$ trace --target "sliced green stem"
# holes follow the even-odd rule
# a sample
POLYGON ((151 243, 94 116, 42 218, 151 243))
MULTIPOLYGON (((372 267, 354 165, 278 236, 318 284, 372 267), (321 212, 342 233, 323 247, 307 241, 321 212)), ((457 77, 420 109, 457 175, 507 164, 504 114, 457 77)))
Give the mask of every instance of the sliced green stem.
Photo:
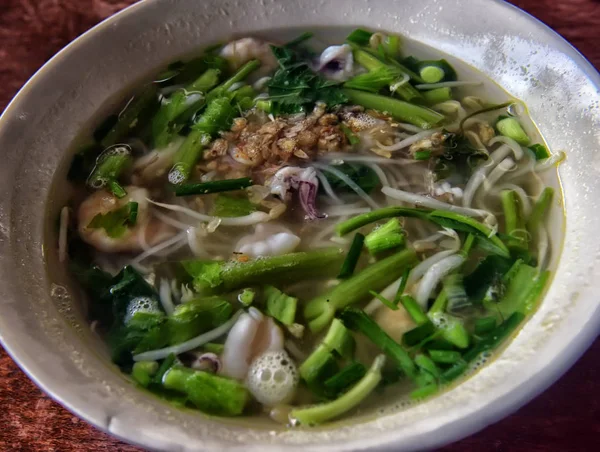
POLYGON ((361 254, 365 237, 362 233, 356 233, 353 240, 346 258, 343 263, 337 278, 344 279, 349 278, 353 274, 361 254))
POLYGON ((435 127, 441 123, 445 118, 442 114, 427 108, 389 97, 358 90, 348 89, 342 89, 343 93, 348 97, 350 101, 362 106, 390 114, 394 119, 412 124, 424 129, 430 129, 435 127))
POLYGON ((542 192, 538 198, 527 221, 527 229, 532 236, 532 237, 536 237, 540 226, 542 224, 549 209, 554 195, 554 189, 550 187, 546 187, 542 192))
POLYGON ((380 291, 399 278, 407 267, 412 266, 418 260, 414 250, 404 250, 367 267, 359 273, 344 281, 312 300, 305 306, 304 315, 311 330, 317 332, 325 328, 334 316, 335 312, 364 299, 369 296, 371 290, 380 291))
POLYGON ((363 401, 377 386, 381 380, 382 376, 381 371, 385 362, 385 356, 381 355, 376 357, 370 369, 360 381, 346 393, 334 401, 306 408, 295 408, 290 413, 290 419, 300 422, 303 425, 316 425, 337 417, 350 410, 363 401))
POLYGON ((199 195, 244 189, 252 185, 252 179, 246 177, 244 178, 232 179, 213 181, 201 183, 190 183, 178 185, 175 188, 175 195, 180 196, 199 195))
POLYGON ((181 184, 189 178, 193 168, 200 156, 203 150, 210 142, 211 138, 209 134, 196 130, 192 130, 175 154, 173 167, 170 171, 168 176, 169 182, 176 185, 181 184))

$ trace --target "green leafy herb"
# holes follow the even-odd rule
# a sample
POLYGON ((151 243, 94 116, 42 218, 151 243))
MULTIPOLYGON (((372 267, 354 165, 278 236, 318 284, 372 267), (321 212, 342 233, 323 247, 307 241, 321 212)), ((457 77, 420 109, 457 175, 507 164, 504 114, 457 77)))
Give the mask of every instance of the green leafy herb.
POLYGON ((318 101, 324 102, 329 107, 346 103, 347 99, 339 87, 339 83, 327 80, 311 70, 307 62, 301 60, 297 51, 289 46, 280 47, 270 46, 280 66, 267 85, 269 97, 272 103, 271 110, 273 114, 295 113, 309 110, 318 101))
POLYGON ((130 202, 120 208, 109 212, 105 214, 100 213, 96 215, 88 225, 87 227, 93 229, 104 229, 109 237, 116 238, 123 236, 129 227, 135 226, 137 220, 138 204, 137 202, 130 202))

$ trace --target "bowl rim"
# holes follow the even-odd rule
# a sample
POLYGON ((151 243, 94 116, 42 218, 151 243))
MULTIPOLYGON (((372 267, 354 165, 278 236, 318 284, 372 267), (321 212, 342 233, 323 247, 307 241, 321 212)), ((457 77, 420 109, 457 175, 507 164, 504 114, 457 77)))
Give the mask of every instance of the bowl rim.
MULTIPOLYGON (((435 438, 421 445, 427 448, 433 448, 458 440, 474 433, 512 413, 537 396, 560 378, 580 357, 593 342, 600 332, 600 310, 596 309, 589 321, 581 329, 578 335, 557 355, 553 361, 545 366, 543 375, 537 375, 534 381, 529 381, 510 393, 510 397, 494 405, 493 409, 488 407, 484 416, 479 417, 473 423, 476 412, 442 427, 437 433, 435 438), (461 423, 460 433, 456 433, 453 427, 453 423, 461 423), (468 428, 464 426, 467 420, 472 420, 468 428)), ((33 363, 34 357, 28 356, 16 342, 8 341, 0 328, 0 342, 8 354, 31 380, 54 400, 76 415, 100 430, 129 443, 148 448, 152 446, 133 437, 117 434, 98 422, 86 410, 86 406, 79 406, 70 399, 69 391, 64 391, 59 383, 48 378, 44 370, 33 363)), ((0 117, 0 134, 3 128, 6 118, 13 114, 27 95, 27 91, 39 81, 52 68, 60 64, 62 59, 76 48, 84 45, 100 31, 111 26, 113 23, 161 1, 162 0, 143 0, 129 6, 100 22, 64 47, 33 74, 8 104, 0 117)), ((508 10, 513 10, 526 17, 537 32, 542 32, 550 35, 554 41, 559 41, 568 46, 565 52, 586 75, 596 87, 600 87, 600 73, 583 54, 557 32, 523 9, 502 0, 486 0, 508 10)))

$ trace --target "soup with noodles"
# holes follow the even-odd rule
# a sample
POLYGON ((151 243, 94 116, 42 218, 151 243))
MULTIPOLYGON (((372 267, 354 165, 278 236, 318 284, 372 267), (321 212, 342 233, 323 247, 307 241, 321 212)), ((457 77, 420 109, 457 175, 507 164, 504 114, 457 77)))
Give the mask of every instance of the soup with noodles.
POLYGON ((141 387, 177 404, 224 417, 267 415, 289 427, 318 425, 350 415, 390 388, 415 401, 433 397, 469 374, 512 337, 541 300, 550 277, 549 265, 553 252, 548 233, 548 212, 561 196, 539 176, 557 166, 565 154, 550 152, 541 142, 521 103, 507 96, 501 103, 485 97, 485 82, 467 80, 441 55, 433 58, 408 56, 398 36, 357 29, 335 46, 320 46, 310 32, 280 43, 247 36, 213 48, 186 62, 174 62, 139 89, 96 129, 88 144, 74 156, 68 177, 74 193, 60 215, 59 254, 88 296, 90 321, 106 341, 114 362, 141 387))

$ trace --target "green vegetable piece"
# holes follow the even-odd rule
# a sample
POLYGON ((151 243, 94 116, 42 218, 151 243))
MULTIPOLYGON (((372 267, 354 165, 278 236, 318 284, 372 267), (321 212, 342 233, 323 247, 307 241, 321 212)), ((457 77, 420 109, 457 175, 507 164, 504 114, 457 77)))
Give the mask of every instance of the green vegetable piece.
POLYGON ((244 307, 248 307, 252 305, 256 296, 256 294, 254 290, 249 288, 245 288, 238 296, 238 300, 244 307))
POLYGON ((429 349, 428 351, 429 355, 434 362, 442 364, 453 364, 457 362, 462 358, 460 352, 448 350, 441 350, 429 349))
POLYGON ((158 385, 162 385, 162 381, 165 374, 170 368, 177 364, 178 360, 175 354, 170 354, 162 361, 158 369, 152 378, 152 383, 158 385))
POLYGON ((554 193, 554 189, 546 186, 538 198, 527 221, 527 229, 532 237, 537 237, 538 231, 540 226, 543 222, 550 208, 554 193))
POLYGON ((401 70, 395 67, 382 65, 373 69, 366 73, 360 74, 355 76, 344 83, 344 87, 354 89, 377 93, 385 88, 389 88, 402 78, 403 74, 401 70))
POLYGON ((423 311, 420 306, 414 298, 408 295, 403 295, 400 299, 400 301, 414 322, 418 325, 422 325, 430 321, 423 311))
POLYGON ((174 159, 174 165, 170 171, 168 176, 169 182, 176 185, 181 184, 188 179, 194 166, 199 158, 202 151, 211 141, 210 135, 204 132, 196 130, 192 130, 181 145, 175 154, 174 159))
POLYGON ((468 362, 473 360, 478 357, 481 353, 492 350, 500 345, 520 324, 524 320, 525 316, 522 312, 513 312, 507 319, 488 334, 485 338, 478 342, 469 350, 463 355, 463 359, 468 362))
POLYGON ((310 32, 304 32, 302 34, 290 41, 285 44, 284 47, 294 47, 310 39, 314 36, 314 33, 310 32))
POLYGON ((409 347, 413 347, 420 348, 418 346, 429 338, 436 333, 436 329, 432 322, 428 320, 403 334, 402 339, 403 344, 409 347))
POLYGON ((344 279, 349 278, 353 274, 361 254, 365 237, 362 233, 356 233, 353 240, 348 253, 343 263, 338 276, 339 279, 344 279))
POLYGON ((499 237, 487 226, 469 217, 448 211, 434 210, 428 214, 428 219, 444 227, 448 227, 456 230, 474 234, 481 238, 490 242, 496 249, 498 254, 505 257, 510 257, 509 250, 499 237))
POLYGON ((389 113, 394 119, 412 124, 424 129, 430 129, 435 127, 445 119, 444 115, 422 106, 418 106, 407 102, 380 95, 357 90, 343 88, 342 92, 348 97, 348 99, 352 102, 367 108, 389 113))
POLYGON ((450 368, 444 371, 441 377, 441 381, 448 383, 452 381, 461 375, 466 371, 468 367, 468 363, 461 359, 461 360, 452 365, 450 368))
POLYGON ((363 29, 357 28, 348 35, 346 41, 354 43, 361 46, 365 46, 369 44, 369 41, 373 33, 363 29))
POLYGON ((358 362, 354 362, 343 368, 340 372, 339 372, 325 381, 324 386, 327 393, 334 397, 335 397, 347 391, 347 389, 359 380, 364 377, 367 371, 366 367, 362 364, 358 362))
POLYGON ((336 226, 336 231, 339 236, 343 236, 361 227, 384 219, 396 217, 411 217, 425 219, 430 211, 428 210, 400 207, 388 207, 380 209, 363 214, 354 217, 341 223, 336 226))
POLYGON ((176 306, 175 310, 172 315, 168 317, 168 322, 170 338, 169 345, 172 345, 184 342, 205 332, 216 328, 227 321, 231 316, 233 312, 233 308, 229 302, 219 297, 209 297, 207 298, 198 298, 176 306))
POLYGON ((514 270, 509 272, 505 277, 506 283, 506 290, 499 302, 484 299, 483 304, 491 313, 506 318, 514 312, 526 313, 532 310, 542 293, 548 278, 549 272, 543 272, 539 273, 537 269, 522 262, 518 260, 514 267, 514 270))
POLYGON ((122 237, 129 228, 135 226, 137 219, 137 212, 138 202, 130 202, 125 205, 117 209, 104 214, 100 213, 96 215, 88 225, 87 228, 92 229, 104 229, 107 235, 112 238, 117 238, 122 237))
POLYGON ((448 301, 448 297, 446 295, 445 291, 442 289, 434 301, 428 312, 429 315, 436 313, 444 312, 446 309, 448 301))
POLYGON ((159 364, 155 361, 140 361, 135 363, 134 363, 131 374, 132 378, 142 386, 147 387, 151 382, 153 377, 159 369, 159 364))
POLYGON ((375 229, 368 234, 365 239, 365 245, 370 253, 374 255, 384 251, 404 245, 405 239, 404 233, 400 224, 399 218, 393 218, 383 225, 375 229))
POLYGON ((221 192, 238 190, 246 188, 252 185, 252 180, 247 177, 242 178, 221 180, 199 183, 188 183, 175 186, 175 195, 178 196, 201 195, 205 194, 221 192))
POLYGON ((548 150, 544 145, 540 144, 534 144, 528 147, 534 153, 536 160, 543 160, 550 157, 550 154, 548 150))
POLYGON ((338 82, 327 80, 313 71, 306 60, 294 48, 270 46, 279 64, 279 68, 267 84, 269 99, 271 103, 271 112, 276 115, 308 111, 318 101, 324 102, 329 107, 346 103, 347 99, 338 86, 338 82))
POLYGON ((437 66, 425 66, 421 68, 419 73, 421 77, 426 83, 430 83, 432 84, 437 83, 443 80, 445 76, 444 70, 437 66))
POLYGON ((280 256, 264 257, 243 262, 205 261, 185 261, 181 263, 186 271, 194 280, 194 287, 199 292, 212 292, 216 293, 229 292, 251 284, 267 283, 274 280, 284 283, 312 279, 321 279, 334 276, 343 258, 343 251, 336 248, 326 248, 312 251, 291 253, 280 256))
POLYGON ((326 421, 339 416, 355 407, 365 399, 377 386, 381 380, 382 376, 381 371, 385 363, 385 356, 379 355, 374 361, 370 369, 361 380, 346 393, 334 401, 314 406, 303 408, 295 408, 290 413, 290 418, 299 422, 303 425, 313 425, 320 424, 326 421))
POLYGON ((186 394, 190 401, 200 410, 207 413, 228 416, 234 416, 241 415, 250 398, 247 389, 239 382, 205 372, 193 370, 181 367, 173 367, 164 375, 163 384, 165 388, 186 394))
POLYGON ((397 304, 386 298, 383 295, 371 290, 370 289, 369 293, 380 301, 391 310, 397 310, 399 309, 397 305, 397 304))
POLYGON ((414 153, 414 159, 417 160, 421 161, 424 160, 429 160, 431 156, 431 151, 427 150, 423 150, 425 151, 418 151, 414 153))
MULTIPOLYGON (((209 92, 206 98, 207 104, 209 104, 214 100, 221 98, 229 98, 229 90, 236 84, 242 82, 253 72, 260 67, 260 61, 255 59, 249 61, 239 68, 233 76, 209 92)), ((206 122, 208 126, 210 126, 210 122, 208 119, 206 122)))
POLYGON ((429 397, 433 395, 437 392, 439 388, 437 384, 433 383, 431 384, 425 385, 415 390, 410 393, 410 398, 414 400, 421 400, 429 397))
POLYGON ((485 317, 477 319, 474 323, 474 333, 477 335, 484 335, 488 333, 496 327, 497 322, 497 318, 493 316, 485 317))
POLYGON ((415 364, 422 370, 427 372, 436 378, 439 378, 441 375, 441 371, 433 361, 427 356, 423 354, 416 354, 414 360, 415 364))
POLYGON ((354 88, 377 92, 386 85, 389 87, 390 91, 399 96, 404 100, 409 102, 422 99, 421 93, 408 83, 401 83, 405 75, 413 78, 417 75, 412 73, 405 68, 393 59, 386 58, 384 45, 381 48, 383 55, 375 56, 370 50, 357 48, 355 45, 353 53, 356 63, 365 67, 371 73, 375 75, 363 75, 355 77, 347 88, 354 88))
POLYGON ((530 139, 523 129, 521 125, 516 118, 508 117, 500 120, 496 123, 496 127, 500 134, 513 139, 518 143, 523 146, 528 146, 530 143, 530 139))
POLYGON ((444 59, 436 60, 419 60, 413 57, 408 57, 402 60, 402 61, 405 66, 416 72, 420 73, 422 81, 421 83, 435 83, 443 81, 454 81, 458 78, 455 69, 444 59), (422 73, 424 70, 432 75, 443 74, 443 76, 436 81, 432 78, 426 81, 422 73))
POLYGON ((184 88, 173 93, 170 97, 163 101, 159 110, 153 119, 152 124, 152 134, 154 143, 156 147, 161 148, 165 147, 182 129, 185 125, 192 117, 196 113, 206 105, 205 93, 218 84, 220 72, 218 69, 208 69, 198 78, 184 88))
POLYGON ((342 123, 339 126, 340 128, 343 132, 350 145, 353 146, 359 143, 360 141, 359 137, 346 125, 342 123))
POLYGON ((408 377, 413 378, 416 374, 416 368, 414 363, 406 350, 401 345, 396 342, 370 317, 364 311, 350 307, 341 312, 340 318, 348 328, 358 331, 363 334, 378 347, 396 363, 408 377))
POLYGON ((512 247, 522 248, 526 248, 528 240, 528 233, 525 227, 525 221, 520 199, 514 190, 503 190, 501 193, 501 198, 505 220, 505 233, 510 236, 512 247))
POLYGON ((211 215, 218 217, 239 217, 248 215, 257 210, 256 206, 250 202, 250 200, 246 197, 241 197, 233 196, 221 193, 215 198, 211 215))
POLYGON ((355 347, 355 342, 352 335, 340 320, 334 319, 325 337, 322 341, 306 360, 302 364, 299 369, 300 375, 307 383, 312 384, 323 381, 324 377, 332 376, 337 370, 335 355, 348 360, 353 359, 355 347))
POLYGON ((441 313, 428 314, 434 324, 439 325, 439 330, 442 331, 442 338, 451 343, 458 348, 464 349, 468 347, 470 342, 468 333, 461 319, 451 315, 439 312, 441 313))
POLYGON ((213 353, 219 355, 223 353, 224 349, 224 344, 216 343, 207 343, 202 346, 202 350, 209 353, 213 353))
POLYGON ((144 88, 140 94, 129 101, 124 109, 119 115, 117 121, 100 142, 101 145, 105 148, 112 146, 120 142, 123 138, 127 137, 138 124, 139 117, 143 115, 145 110, 153 109, 157 102, 157 87, 154 85, 149 85, 144 88))
POLYGON ((273 286, 267 285, 264 290, 264 295, 266 299, 266 314, 281 322, 283 324, 288 326, 294 324, 298 299, 287 295, 273 286))
POLYGON ((413 265, 417 260, 415 250, 405 250, 388 257, 370 266, 310 301, 305 307, 304 315, 308 322, 308 326, 314 333, 324 329, 334 316, 336 311, 363 300, 370 294, 370 290, 379 291, 383 289, 400 277, 406 268, 413 265))
POLYGON ((437 88, 430 90, 424 91, 421 93, 427 105, 433 105, 451 100, 453 99, 451 88, 447 87, 440 87, 442 88, 437 88))
POLYGON ((118 180, 122 173, 129 169, 132 164, 133 160, 129 146, 117 146, 109 148, 102 152, 98 158, 95 166, 87 181, 87 185, 93 189, 99 189, 105 187, 117 197, 122 198, 126 195, 126 191, 119 185, 118 180))
POLYGON ((454 273, 446 276, 443 280, 443 289, 444 293, 447 298, 447 308, 449 312, 455 313, 472 306, 472 302, 468 297, 463 282, 463 275, 460 273, 454 273))

